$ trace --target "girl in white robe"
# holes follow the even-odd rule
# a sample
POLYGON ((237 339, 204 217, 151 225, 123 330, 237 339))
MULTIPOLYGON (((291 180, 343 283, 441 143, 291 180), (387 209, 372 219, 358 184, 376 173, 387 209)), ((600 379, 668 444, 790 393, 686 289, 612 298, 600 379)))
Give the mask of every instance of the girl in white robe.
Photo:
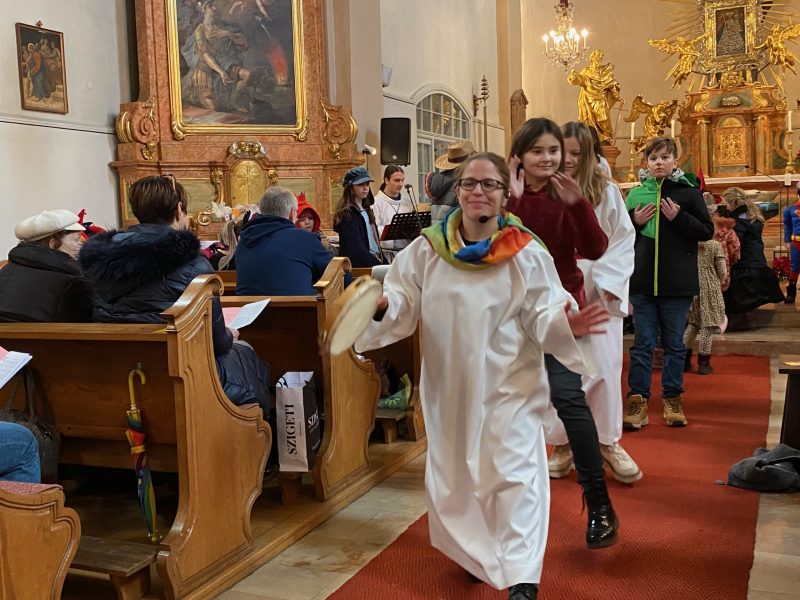
POLYGON ((591 334, 607 317, 600 305, 591 305, 578 312, 570 294, 563 289, 550 255, 514 215, 500 213, 508 192, 509 173, 503 158, 486 152, 467 159, 456 181, 459 206, 442 222, 429 228, 394 260, 384 282, 384 294, 376 318, 355 345, 358 352, 385 346, 412 335, 421 320, 423 352, 420 394, 428 438, 426 476, 431 544, 473 575, 498 589, 509 588, 509 599, 534 600, 540 578, 548 528, 549 490, 541 416, 549 404, 549 391, 543 353, 552 353, 571 370, 585 371, 584 357, 574 336, 591 334))
MULTIPOLYGON (((385 227, 390 224, 395 214, 415 212, 415 208, 408 193, 404 193, 405 173, 399 165, 389 164, 384 171, 384 179, 380 190, 375 196, 375 202, 373 210, 377 227, 381 236, 385 227)), ((409 244, 409 240, 397 239, 399 240, 388 240, 380 242, 382 249, 390 252, 389 256, 393 259, 394 253, 404 248, 409 244)))
MULTIPOLYGON (((603 302, 610 312, 610 318, 604 334, 590 337, 597 373, 594 377, 583 377, 583 388, 597 428, 603 458, 617 480, 627 483, 632 483, 642 478, 641 470, 619 443, 622 435, 622 400, 621 375, 623 360, 623 319, 628 313, 628 284, 633 271, 635 231, 620 191, 615 183, 601 174, 588 129, 584 124, 572 122, 564 126, 566 156, 565 171, 578 180, 586 196, 592 203, 600 225, 609 240, 606 252, 597 260, 579 259, 578 264, 584 275, 584 283, 587 300, 603 302)), ((550 461, 550 473, 553 478, 564 477, 572 467, 571 454, 563 425, 553 410, 545 418, 546 440, 555 446, 550 461)))

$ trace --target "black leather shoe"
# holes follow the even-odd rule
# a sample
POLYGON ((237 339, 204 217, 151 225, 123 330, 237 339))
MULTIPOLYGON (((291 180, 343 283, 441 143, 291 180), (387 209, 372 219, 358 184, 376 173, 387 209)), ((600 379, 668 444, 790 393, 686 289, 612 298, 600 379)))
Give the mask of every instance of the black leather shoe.
POLYGON ((538 592, 538 585, 530 583, 521 583, 513 585, 509 589, 509 600, 536 600, 538 592))
POLYGON ((602 477, 592 481, 584 486, 584 499, 588 512, 588 520, 586 534, 587 545, 591 550, 610 546, 617 542, 617 533, 620 523, 613 509, 607 490, 606 483, 602 477))

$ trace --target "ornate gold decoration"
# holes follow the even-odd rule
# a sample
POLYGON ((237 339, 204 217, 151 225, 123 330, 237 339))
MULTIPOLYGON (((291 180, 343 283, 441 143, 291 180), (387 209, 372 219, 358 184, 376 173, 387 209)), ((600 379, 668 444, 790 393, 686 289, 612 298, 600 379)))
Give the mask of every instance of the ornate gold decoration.
POLYGON ((728 91, 747 84, 742 76, 741 73, 733 71, 727 71, 720 76, 719 87, 724 90, 728 91))
POLYGON ((233 168, 230 175, 231 203, 234 206, 241 204, 252 204, 258 202, 266 188, 266 184, 264 172, 258 162, 254 160, 240 160, 233 168))
POLYGON ((171 129, 173 133, 173 137, 177 140, 180 141, 184 140, 186 136, 184 128, 182 124, 179 120, 173 119, 171 122, 171 129))
POLYGON ((329 104, 325 99, 321 99, 321 104, 325 118, 325 124, 322 134, 324 140, 329 144, 328 149, 332 158, 337 160, 342 157, 341 145, 348 144, 355 142, 358 130, 357 124, 351 114, 341 106, 329 104))
POLYGON ((590 53, 589 64, 579 72, 572 70, 569 74, 567 80, 570 84, 580 87, 578 102, 579 120, 584 123, 595 128, 601 142, 613 143, 613 126, 611 120, 611 110, 616 103, 625 104, 620 95, 620 85, 614 77, 614 67, 612 63, 601 64, 604 56, 603 51, 598 49, 590 53))
POLYGON ((154 140, 145 144, 141 151, 142 155, 145 160, 151 161, 155 159, 157 155, 157 144, 154 140))
POLYGON ((156 127, 155 100, 152 98, 143 103, 131 103, 123 105, 126 109, 121 111, 116 120, 115 127, 117 138, 120 143, 136 143, 144 145, 141 151, 143 157, 147 160, 153 160, 157 157, 158 135, 156 127))
POLYGON ((785 42, 800 37, 800 25, 793 25, 790 18, 789 23, 784 27, 777 25, 773 25, 771 32, 764 40, 761 44, 754 46, 755 50, 766 49, 768 58, 770 64, 781 68, 784 76, 787 69, 797 76, 795 67, 797 58, 791 51, 786 48, 785 42))
POLYGON ((663 52, 671 54, 678 54, 678 63, 674 65, 667 75, 667 79, 673 76, 674 80, 672 87, 681 86, 686 80, 692 72, 697 61, 701 56, 701 54, 697 47, 699 43, 706 39, 707 34, 705 33, 693 39, 687 39, 683 36, 679 36, 671 43, 669 39, 653 40, 648 40, 648 43, 653 47, 663 52))
POLYGON ((229 153, 237 158, 248 158, 253 159, 266 157, 266 152, 262 143, 257 141, 238 141, 231 144, 229 148, 229 153))
POLYGON ((217 167, 211 168, 210 177, 211 181, 214 185, 216 190, 216 202, 219 204, 225 204, 224 183, 224 173, 223 169, 217 167))
POLYGON ((729 96, 721 99, 720 105, 725 108, 736 108, 742 104, 742 99, 738 96, 729 96))
POLYGON ((177 0, 166 0, 167 44, 169 71, 170 104, 172 127, 175 139, 182 140, 187 133, 218 134, 292 135, 300 141, 305 141, 308 124, 306 111, 304 46, 302 0, 290 0, 292 15, 292 32, 294 64, 294 93, 296 113, 296 120, 294 124, 287 125, 269 124, 197 124, 184 122, 183 113, 180 62, 180 53, 177 24, 177 0))
POLYGON ((637 121, 640 116, 645 116, 643 130, 644 135, 641 139, 641 143, 636 147, 637 151, 641 149, 649 140, 662 135, 664 130, 671 127, 671 122, 678 105, 678 100, 667 101, 663 100, 655 104, 644 101, 642 94, 634 97, 629 116, 624 119, 625 122, 630 123, 637 121))
POLYGON ((276 169, 271 169, 267 172, 267 176, 269 180, 271 186, 277 184, 279 179, 279 175, 276 169))

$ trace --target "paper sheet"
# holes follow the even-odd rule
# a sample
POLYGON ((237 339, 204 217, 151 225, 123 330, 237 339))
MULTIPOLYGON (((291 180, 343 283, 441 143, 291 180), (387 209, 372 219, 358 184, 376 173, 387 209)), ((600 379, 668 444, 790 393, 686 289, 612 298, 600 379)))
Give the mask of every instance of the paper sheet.
POLYGON ((0 346, 0 389, 21 369, 33 358, 30 354, 11 351, 7 351, 0 346))
POLYGON ((223 314, 226 325, 231 328, 240 329, 252 323, 263 311, 270 301, 270 299, 265 299, 259 301, 253 302, 240 307, 227 307, 223 308, 223 314))

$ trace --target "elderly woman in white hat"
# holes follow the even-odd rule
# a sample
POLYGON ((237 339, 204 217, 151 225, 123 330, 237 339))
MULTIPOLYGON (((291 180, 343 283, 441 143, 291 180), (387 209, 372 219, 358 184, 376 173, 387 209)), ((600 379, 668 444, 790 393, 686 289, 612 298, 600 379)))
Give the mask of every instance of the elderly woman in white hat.
POLYGON ((9 262, 0 272, 0 322, 91 322, 93 301, 93 288, 83 276, 76 260, 81 244, 81 233, 85 230, 76 215, 66 210, 58 209, 39 213, 23 220, 15 227, 15 235, 21 242, 8 253, 9 262))

